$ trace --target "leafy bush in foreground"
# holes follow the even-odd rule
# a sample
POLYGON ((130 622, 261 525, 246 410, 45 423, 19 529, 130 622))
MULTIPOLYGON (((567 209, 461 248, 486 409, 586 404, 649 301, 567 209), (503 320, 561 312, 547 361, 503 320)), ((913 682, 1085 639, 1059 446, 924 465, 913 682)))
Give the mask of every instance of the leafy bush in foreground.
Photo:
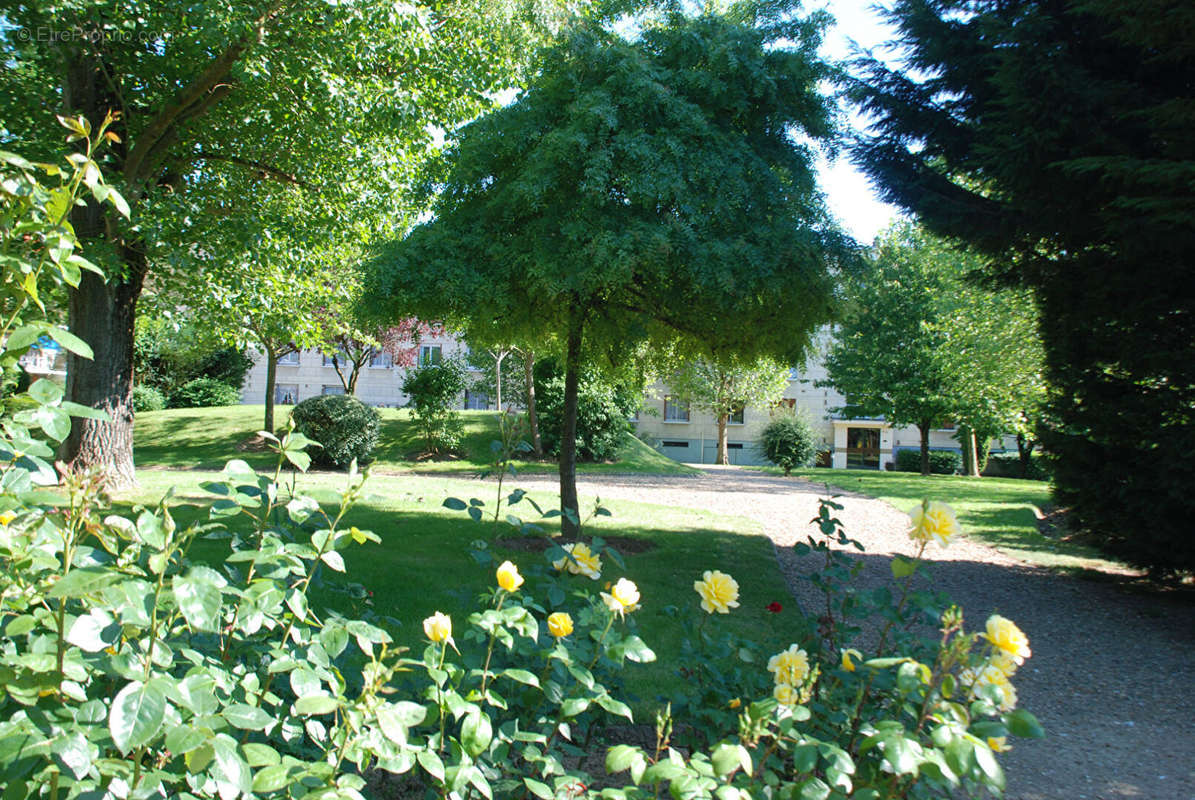
POLYGON ((158 411, 166 408, 166 398, 161 391, 151 386, 137 385, 132 388, 132 399, 134 410, 138 412, 158 411))

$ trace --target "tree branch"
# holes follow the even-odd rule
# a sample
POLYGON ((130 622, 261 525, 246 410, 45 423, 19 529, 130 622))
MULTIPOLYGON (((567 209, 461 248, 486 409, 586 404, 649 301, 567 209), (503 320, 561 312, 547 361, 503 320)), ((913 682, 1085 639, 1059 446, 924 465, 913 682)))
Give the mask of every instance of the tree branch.
POLYGON ((294 175, 264 162, 232 156, 212 153, 197 153, 190 157, 192 161, 218 161, 230 163, 257 170, 260 178, 269 178, 311 190, 317 188, 294 175))

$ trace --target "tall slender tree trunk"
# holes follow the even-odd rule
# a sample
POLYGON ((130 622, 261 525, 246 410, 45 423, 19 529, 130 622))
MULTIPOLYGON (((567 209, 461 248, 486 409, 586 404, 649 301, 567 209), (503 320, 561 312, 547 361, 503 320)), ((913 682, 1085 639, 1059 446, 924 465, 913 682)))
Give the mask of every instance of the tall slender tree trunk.
POLYGON ((565 539, 577 539, 580 534, 579 500, 576 485, 576 432, 579 376, 582 335, 582 324, 579 311, 574 310, 567 341, 564 406, 560 447, 559 466, 562 525, 562 532, 565 539))
POLYGON ((264 402, 264 417, 263 430, 272 434, 274 430, 274 416, 276 373, 279 355, 273 348, 267 348, 266 355, 267 361, 265 395, 264 402))
POLYGON ((965 425, 960 425, 959 432, 959 438, 963 453, 964 473, 971 477, 979 477, 979 468, 977 450, 976 435, 974 429, 965 425))
POLYGON ((929 435, 931 428, 932 420, 923 420, 918 426, 920 438, 921 476, 927 476, 930 474, 929 453, 929 435))
POLYGON ((1020 478, 1028 478, 1031 461, 1033 444, 1023 432, 1016 435, 1020 473, 1020 478))
POLYGON ((717 425, 718 445, 716 462, 720 465, 729 465, 727 425, 728 421, 728 414, 724 412, 718 415, 717 425))
POLYGON ((538 458, 543 458, 543 449, 538 424, 533 370, 534 366, 534 351, 530 349, 523 350, 524 369, 527 395, 527 408, 528 422, 532 440, 533 454, 538 458))
POLYGON ((124 279, 106 281, 93 273, 84 272, 79 287, 69 292, 69 328, 93 349, 94 359, 86 359, 67 353, 66 397, 74 402, 107 412, 109 421, 74 418, 69 436, 60 446, 59 457, 73 468, 105 470, 111 488, 127 487, 136 484, 133 455, 133 424, 132 385, 135 312, 145 273, 145 259, 140 253, 122 247, 121 257, 127 270, 124 279))

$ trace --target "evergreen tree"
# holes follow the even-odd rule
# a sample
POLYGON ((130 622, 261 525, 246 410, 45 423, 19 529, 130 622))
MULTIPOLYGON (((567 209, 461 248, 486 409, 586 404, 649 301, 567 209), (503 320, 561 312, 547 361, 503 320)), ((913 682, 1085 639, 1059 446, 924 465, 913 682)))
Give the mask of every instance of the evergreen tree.
POLYGON ((957 237, 990 255, 995 274, 1032 288, 1038 297, 1051 393, 1043 442, 1053 457, 1057 497, 1117 555, 1160 571, 1195 568, 1195 542, 1188 521, 1194 508, 1188 488, 1195 479, 1195 190, 1195 98, 1191 77, 1195 72, 1195 5, 1181 0, 1050 2, 1040 0, 899 0, 890 14, 906 47, 903 72, 867 58, 849 93, 872 118, 874 134, 858 141, 855 155, 883 189, 886 198, 914 211, 935 231, 957 237))

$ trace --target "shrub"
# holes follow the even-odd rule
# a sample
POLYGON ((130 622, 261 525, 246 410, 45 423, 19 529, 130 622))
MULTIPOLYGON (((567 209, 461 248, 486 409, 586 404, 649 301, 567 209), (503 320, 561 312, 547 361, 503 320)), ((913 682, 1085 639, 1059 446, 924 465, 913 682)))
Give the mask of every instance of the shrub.
POLYGON ((152 386, 138 385, 133 387, 132 394, 133 407, 136 412, 157 411, 166 408, 166 396, 158 389, 152 386))
POLYGON ((158 388, 168 398, 187 383, 198 378, 211 378, 236 388, 243 386, 245 375, 254 363, 242 350, 221 345, 212 341, 210 332, 192 324, 176 329, 174 321, 152 316, 138 316, 134 344, 134 373, 137 384, 158 388))
POLYGON ((402 387, 403 392, 409 396, 414 417, 424 439, 425 453, 435 455, 455 452, 460 448, 463 435, 463 426, 454 406, 466 387, 466 374, 462 363, 452 359, 447 359, 435 364, 425 364, 407 372, 402 387))
POLYGON ((169 408, 191 408, 225 406, 238 404, 240 400, 240 391, 220 381, 210 378, 197 378, 186 383, 169 395, 169 408))
POLYGON ((297 430, 321 446, 310 448, 311 459, 319 465, 340 468, 348 467, 353 460, 364 463, 370 458, 378 440, 380 420, 378 412, 351 395, 319 395, 301 401, 293 410, 291 415, 297 430))
POLYGON ((992 477, 1024 478, 1032 480, 1047 481, 1051 480, 1049 462, 1041 455, 1035 452, 1030 458, 1027 469, 1023 469, 1019 455, 1015 453, 992 454, 982 475, 992 477))
POLYGON ((761 434, 759 445, 767 459, 784 470, 785 476, 789 475, 792 469, 811 465, 817 457, 817 442, 807 420, 802 416, 795 414, 784 414, 776 418, 765 427, 761 434))
MULTIPOLYGON (((617 458, 625 438, 631 429, 629 418, 642 404, 642 387, 631 386, 631 381, 612 380, 593 367, 583 367, 579 376, 576 436, 577 459, 587 461, 611 461, 617 458)), ((558 456, 564 415, 564 370, 554 359, 542 359, 536 363, 534 376, 539 427, 545 452, 558 456)))
MULTIPOLYGON (((930 474, 961 474, 963 466, 962 455, 953 451, 931 450, 929 454, 930 474)), ((921 473, 921 455, 919 449, 906 448, 896 451, 896 469, 900 471, 921 473)))

